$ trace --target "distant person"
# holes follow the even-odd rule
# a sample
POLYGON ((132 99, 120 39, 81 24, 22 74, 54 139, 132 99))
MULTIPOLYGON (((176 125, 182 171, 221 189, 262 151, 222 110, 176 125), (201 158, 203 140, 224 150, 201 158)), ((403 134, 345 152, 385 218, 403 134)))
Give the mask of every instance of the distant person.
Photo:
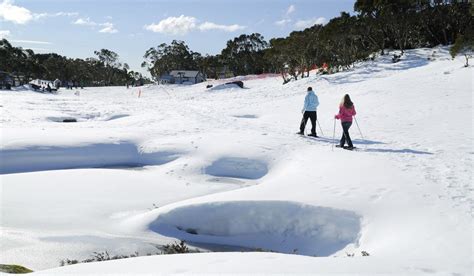
POLYGON ((68 85, 67 83, 68 87, 68 89, 72 89, 73 87, 73 82, 72 81, 68 81, 68 85))
POLYGON ((352 124, 353 118, 356 114, 355 107, 348 94, 346 94, 343 98, 339 107, 339 114, 335 115, 335 119, 340 119, 343 131, 342 136, 340 140, 340 144, 336 147, 346 148, 344 149, 352 150, 354 147, 351 139, 349 133, 349 129, 352 124), (344 147, 346 141, 348 146, 344 147))
POLYGON ((50 83, 47 83, 47 88, 46 86, 47 91, 51 93, 52 92, 52 88, 50 83))
POLYGON ((311 132, 312 133, 308 135, 314 137, 318 137, 316 133, 317 108, 319 104, 319 101, 317 96, 312 89, 312 87, 308 87, 307 92, 304 103, 304 106, 302 110, 303 116, 300 126, 300 130, 297 134, 304 135, 304 132, 308 118, 311 120, 311 126, 312 124, 311 132))

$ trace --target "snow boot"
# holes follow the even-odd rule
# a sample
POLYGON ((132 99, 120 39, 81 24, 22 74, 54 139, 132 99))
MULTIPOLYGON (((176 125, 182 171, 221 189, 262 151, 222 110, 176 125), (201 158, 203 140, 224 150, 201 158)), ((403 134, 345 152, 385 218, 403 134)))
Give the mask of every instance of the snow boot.
POLYGON ((318 137, 316 133, 312 133, 307 135, 313 137, 318 138, 319 136, 318 137))

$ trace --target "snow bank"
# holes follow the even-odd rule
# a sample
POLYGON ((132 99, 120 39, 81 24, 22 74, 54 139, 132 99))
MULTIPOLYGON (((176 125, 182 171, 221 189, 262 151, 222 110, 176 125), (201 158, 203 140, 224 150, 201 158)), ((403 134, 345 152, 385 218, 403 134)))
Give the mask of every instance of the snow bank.
POLYGON ((182 152, 174 151, 141 152, 137 145, 130 142, 104 143, 93 144, 74 146, 33 146, 16 149, 4 149, 0 150, 0 174, 27 172, 50 170, 81 168, 92 168, 122 166, 125 167, 139 167, 149 165, 159 165, 170 162, 178 158, 182 152))
POLYGON ((276 201, 236 201, 234 202, 216 202, 180 207, 160 215, 150 226, 151 230, 163 235, 197 243, 208 243, 253 248, 260 248, 279 252, 292 253, 315 256, 328 256, 342 249, 349 244, 357 243, 360 230, 360 217, 353 212, 349 211, 302 204, 294 202, 276 201))
POLYGON ((236 157, 223 157, 213 162, 210 166, 209 166, 204 169, 205 173, 213 176, 222 177, 240 178, 249 179, 258 179, 266 175, 268 171, 267 165, 264 161, 255 159, 244 158, 236 157))

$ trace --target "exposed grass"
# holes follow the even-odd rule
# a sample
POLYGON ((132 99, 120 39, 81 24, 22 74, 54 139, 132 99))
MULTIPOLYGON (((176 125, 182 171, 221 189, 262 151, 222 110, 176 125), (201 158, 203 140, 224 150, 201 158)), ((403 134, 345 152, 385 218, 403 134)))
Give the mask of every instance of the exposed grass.
POLYGON ((0 264, 0 272, 15 274, 20 274, 29 273, 33 272, 33 271, 25 267, 18 265, 12 265, 0 264))
MULTIPOLYGON (((106 261, 138 257, 140 253, 136 252, 129 255, 110 255, 108 251, 101 252, 93 252, 90 258, 84 260, 70 259, 64 259, 60 261, 60 266, 71 265, 81 263, 86 263, 106 261)), ((200 250, 194 250, 190 249, 185 243, 185 241, 180 241, 179 243, 177 242, 169 244, 162 246, 155 246, 159 251, 153 254, 148 252, 147 256, 156 255, 172 254, 191 253, 200 253, 200 250)))

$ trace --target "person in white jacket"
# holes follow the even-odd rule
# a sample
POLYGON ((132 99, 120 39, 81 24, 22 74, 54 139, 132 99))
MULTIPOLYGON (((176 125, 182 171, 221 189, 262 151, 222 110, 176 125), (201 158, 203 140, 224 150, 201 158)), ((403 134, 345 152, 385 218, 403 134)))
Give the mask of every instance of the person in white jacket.
POLYGON ((318 137, 316 133, 317 108, 319 104, 319 101, 317 96, 312 89, 312 87, 308 87, 307 90, 307 94, 305 98, 304 105, 303 110, 302 108, 303 117, 301 121, 299 134, 304 136, 304 132, 308 118, 311 120, 311 126, 312 124, 311 133, 309 136, 318 137))

